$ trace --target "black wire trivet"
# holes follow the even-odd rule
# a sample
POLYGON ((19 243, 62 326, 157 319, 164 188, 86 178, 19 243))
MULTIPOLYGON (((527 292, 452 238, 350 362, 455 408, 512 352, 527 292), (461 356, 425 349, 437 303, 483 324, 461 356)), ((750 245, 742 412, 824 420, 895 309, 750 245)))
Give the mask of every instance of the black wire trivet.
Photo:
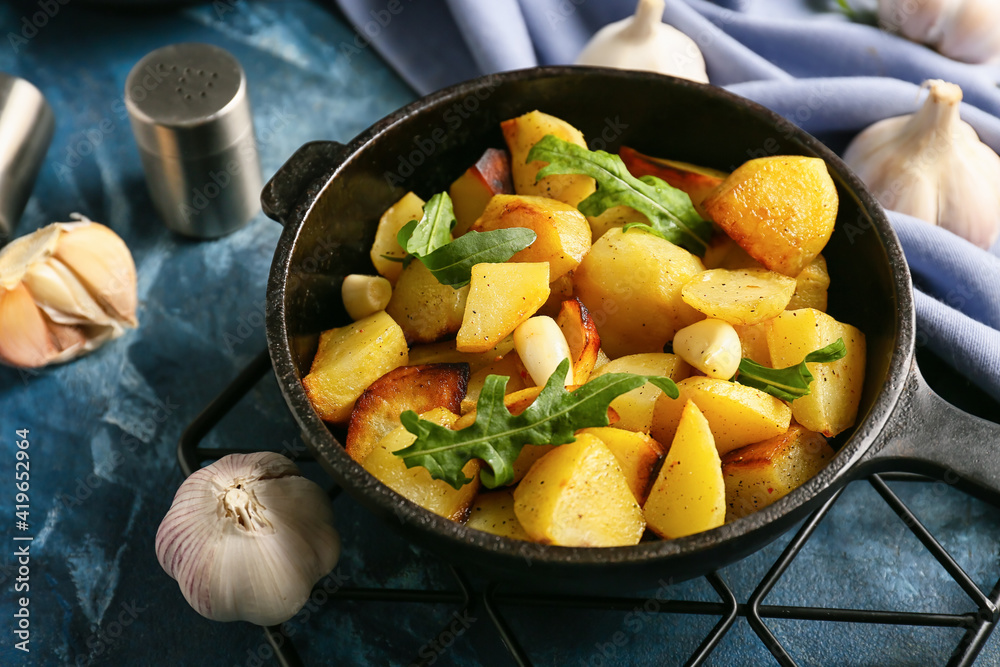
MULTIPOLYGON (((745 619, 780 665, 790 667, 797 664, 765 623, 765 619, 799 620, 923 627, 952 627, 966 629, 946 665, 953 667, 972 665, 990 637, 1000 617, 1000 578, 987 596, 885 482, 890 481, 926 482, 934 479, 906 473, 871 474, 866 480, 976 605, 976 611, 960 614, 944 614, 776 605, 762 604, 840 497, 842 488, 808 517, 745 603, 739 603, 730 587, 716 571, 704 577, 719 596, 719 602, 668 600, 659 603, 656 613, 719 617, 718 622, 684 664, 692 666, 703 664, 740 615, 745 619)), ((522 667, 534 664, 504 618, 501 607, 531 607, 593 609, 628 612, 645 603, 645 598, 539 594, 503 593, 500 582, 489 582, 481 591, 474 587, 460 568, 449 566, 458 586, 458 591, 341 587, 330 598, 357 601, 461 605, 460 613, 471 612, 480 604, 486 609, 499 636, 514 662, 522 667)), ((272 367, 268 353, 265 349, 221 392, 185 430, 179 442, 177 456, 184 475, 189 475, 203 464, 231 453, 250 453, 258 449, 202 448, 199 443, 272 367)), ((297 667, 303 664, 290 638, 277 626, 263 629, 281 667, 297 667)), ((415 659, 412 665, 428 665, 436 657, 415 659)), ((336 486, 330 493, 333 499, 342 491, 336 486)), ((298 460, 314 460, 307 453, 298 460)))

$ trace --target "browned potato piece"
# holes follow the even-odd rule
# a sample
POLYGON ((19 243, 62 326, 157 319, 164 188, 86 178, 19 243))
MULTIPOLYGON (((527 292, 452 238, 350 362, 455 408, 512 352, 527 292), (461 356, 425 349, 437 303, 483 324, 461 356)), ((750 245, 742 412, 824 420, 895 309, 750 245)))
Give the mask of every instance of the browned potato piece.
POLYGON ((449 193, 452 200, 456 223, 453 232, 455 238, 465 233, 482 213, 493 196, 500 193, 508 194, 513 193, 513 189, 510 165, 510 158, 506 151, 489 147, 483 154, 478 161, 463 173, 449 188, 449 193))
MULTIPOLYGON (((591 377, 595 378, 607 373, 630 373, 640 375, 655 375, 668 377, 676 382, 688 377, 692 371, 691 367, 677 355, 669 353, 644 353, 622 357, 610 361, 594 371, 591 377)), ((650 382, 615 398, 610 405, 618 413, 620 420, 615 424, 616 428, 645 433, 649 433, 651 427, 655 403, 664 392, 650 382)))
POLYGON ((838 197, 835 185, 822 159, 798 156, 774 156, 751 160, 738 167, 704 203, 704 208, 711 218, 751 256, 769 269, 791 277, 797 276, 823 249, 831 235, 837 215, 838 197))
POLYGON ((821 434, 811 431, 797 424, 792 424, 787 433, 728 452, 722 459, 722 469, 726 487, 727 521, 735 520, 765 507, 783 497, 818 473, 834 455, 834 451, 821 434))
POLYGON ((462 363, 442 363, 438 364, 405 366, 390 371, 371 384, 359 397, 351 414, 345 445, 346 452, 356 461, 362 462, 379 441, 391 431, 400 426, 400 414, 407 410, 423 413, 441 407, 457 414, 464 398, 469 377, 469 365, 462 363))
POLYGON ((530 538, 519 522, 514 511, 513 489, 504 489, 485 493, 480 493, 473 504, 466 526, 475 529, 492 534, 519 540, 530 541, 530 538))
POLYGON ((701 216, 705 215, 701 206, 705 198, 715 190, 729 174, 715 169, 689 163, 648 156, 626 146, 621 146, 619 154, 630 173, 637 178, 649 175, 659 178, 670 185, 687 193, 701 216))
POLYGON ((401 327, 409 344, 435 342, 451 333, 458 331, 462 323, 469 286, 457 289, 441 284, 421 261, 414 261, 399 275, 386 311, 401 327))
MULTIPOLYGON (((480 464, 478 460, 469 461, 463 468, 463 473, 473 481, 456 490, 445 481, 433 479, 427 469, 420 466, 407 468, 403 459, 392 453, 412 444, 417 437, 400 426, 381 439, 363 461, 363 467, 375 477, 401 495, 430 511, 454 521, 461 523, 467 519, 470 507, 479 489, 479 474, 480 464)), ((445 426, 451 426, 458 416, 443 408, 438 408, 423 414, 420 417, 445 426)))
POLYGON ((637 230, 624 232, 620 229, 611 229, 599 239, 574 273, 575 293, 588 309, 597 324, 604 351, 612 358, 644 352, 660 352, 677 330, 704 317, 684 302, 680 295, 683 285, 705 269, 700 260, 689 252, 659 237, 637 230))
POLYGON ((317 351, 308 374, 302 381, 306 393, 315 410, 323 420, 336 423, 347 422, 357 399, 370 384, 389 371, 408 364, 408 351, 402 330, 384 310, 343 327, 336 328, 323 332, 320 337, 317 351))
POLYGON ((753 325, 773 318, 785 309, 795 290, 796 281, 786 276, 764 269, 711 269, 698 275, 684 285, 682 295, 684 302, 710 318, 720 319, 732 325, 753 325))
POLYGON ((589 380, 598 356, 601 343, 597 328, 585 306, 577 298, 564 301, 555 320, 566 340, 569 347, 573 364, 573 376, 575 384, 584 384, 589 380))
POLYGON ((792 402, 792 413, 796 421, 806 427, 831 438, 855 424, 864 381, 866 357, 865 336, 861 331, 818 310, 808 308, 784 312, 773 320, 767 336, 770 355, 775 368, 785 368, 802 362, 807 354, 835 342, 842 337, 847 349, 846 357, 831 363, 811 363, 807 365, 815 379, 810 385, 810 394, 792 402))
POLYGON ((402 259, 406 254, 397 241, 397 236, 400 229, 411 220, 421 220, 423 213, 424 201, 412 192, 408 192, 385 212, 380 219, 373 244, 370 253, 371 260, 378 273, 389 280, 394 286, 403 268, 403 263, 384 258, 385 256, 402 259))
POLYGON ((757 389, 725 380, 696 376, 678 382, 679 399, 672 399, 665 395, 660 396, 654 409, 651 435, 660 442, 672 442, 682 416, 683 407, 689 400, 694 402, 709 423, 716 446, 721 455, 733 449, 781 434, 788 429, 793 410, 784 402, 757 389))
POLYGON ((512 228, 527 228, 535 232, 536 238, 532 244, 513 255, 509 262, 549 262, 549 280, 554 281, 576 268, 591 247, 591 230, 585 216, 574 207, 553 199, 534 196, 497 194, 492 198, 483 213, 471 227, 471 231, 484 232, 512 228))
POLYGON ((618 461, 606 445, 594 436, 583 434, 575 442, 558 446, 536 462, 514 490, 515 512, 522 526, 533 541, 564 546, 623 546, 637 544, 643 534, 645 522, 618 461))
POLYGON ((830 277, 825 259, 822 255, 818 255, 796 278, 796 289, 786 309, 791 310, 810 308, 825 312, 827 307, 828 297, 828 289, 830 285, 830 277))
POLYGON ((516 194, 548 197, 574 206, 596 191, 596 183, 593 178, 581 175, 553 175, 536 182, 536 174, 548 163, 540 161, 526 162, 530 149, 545 136, 551 134, 558 138, 586 148, 582 132, 560 119, 538 111, 533 111, 519 117, 502 121, 501 128, 510 153, 514 187, 516 194))
POLYGON ((492 349, 481 353, 473 353, 459 352, 456 348, 456 340, 447 340, 434 343, 412 346, 409 351, 409 365, 416 365, 443 363, 467 363, 473 373, 494 363, 501 359, 514 348, 513 338, 509 336, 501 341, 492 349))
POLYGON ((684 405, 681 419, 669 450, 643 508, 648 527, 663 538, 673 539, 697 533, 723 525, 726 513, 725 490, 720 460, 708 422, 693 402, 687 401, 684 405))
POLYGON ((549 293, 549 265, 545 262, 535 263, 487 263, 474 265, 464 316, 456 338, 456 348, 463 352, 484 352, 492 348, 523 322, 533 315, 545 302, 549 293))
POLYGON ((511 350, 500 359, 486 366, 482 367, 471 375, 466 395, 462 402, 461 410, 463 414, 475 409, 478 398, 486 379, 490 375, 501 375, 509 378, 505 391, 508 395, 521 390, 533 384, 528 373, 515 350, 511 350))
POLYGON ((583 428, 578 434, 589 434, 599 438, 612 451, 619 463, 637 502, 641 505, 645 503, 650 488, 664 456, 664 449, 660 443, 645 434, 609 427, 583 428))

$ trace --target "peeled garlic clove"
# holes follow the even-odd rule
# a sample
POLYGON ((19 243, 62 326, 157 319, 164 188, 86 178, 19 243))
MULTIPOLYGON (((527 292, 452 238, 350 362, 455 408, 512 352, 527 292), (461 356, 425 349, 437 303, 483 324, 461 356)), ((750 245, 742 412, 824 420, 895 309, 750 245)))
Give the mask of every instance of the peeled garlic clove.
POLYGON ((709 83, 703 55, 695 42, 682 32, 663 22, 664 0, 639 0, 634 16, 605 26, 594 35, 577 58, 576 64, 655 72, 704 83, 709 83))
POLYGON ((306 602, 314 585, 335 567, 340 551, 339 537, 332 525, 333 516, 329 498, 317 484, 301 476, 293 462, 277 453, 264 452, 252 454, 232 454, 192 474, 178 489, 172 505, 156 533, 156 553, 162 568, 179 583, 183 596, 195 610, 207 618, 219 621, 245 620, 263 626, 277 625, 291 619, 306 602))
POLYGON ((843 158, 885 207, 916 217, 949 230, 984 248, 992 247, 1000 233, 1000 156, 980 141, 974 130, 959 118, 962 91, 957 85, 932 79, 923 85, 930 89, 926 103, 914 114, 880 121, 860 133, 847 148, 843 158))
POLYGON ((128 248, 119 236, 105 226, 94 223, 69 230, 58 241, 53 256, 68 265, 95 298, 113 314, 133 327, 137 325, 135 314, 137 303, 135 266, 128 248))
POLYGON ((25 368, 34 368, 46 365, 59 353, 42 313, 36 305, 27 289, 23 285, 19 284, 12 289, 0 289, 0 358, 6 363, 25 368))

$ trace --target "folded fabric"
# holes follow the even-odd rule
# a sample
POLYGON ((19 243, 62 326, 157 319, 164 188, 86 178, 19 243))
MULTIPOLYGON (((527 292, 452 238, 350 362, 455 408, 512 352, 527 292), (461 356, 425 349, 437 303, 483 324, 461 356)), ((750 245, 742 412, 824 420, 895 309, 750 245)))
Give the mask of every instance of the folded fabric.
MULTIPOLYGON (((961 115, 994 150, 1000 151, 1000 69, 995 65, 972 65, 953 61, 925 47, 867 25, 850 22, 842 13, 813 9, 824 3, 798 0, 667 0, 664 20, 689 35, 702 49, 711 81, 774 110, 840 152, 852 136, 877 120, 915 111, 921 101, 919 85, 928 78, 940 78, 959 84, 965 92, 961 115)), ((370 35, 373 46, 421 94, 478 75, 540 64, 570 64, 593 33, 607 23, 626 17, 634 10, 636 0, 603 0, 597 4, 574 0, 448 0, 444 2, 398 2, 400 20, 392 20, 374 30, 365 28, 386 8, 386 0, 336 0, 360 33, 370 35)), ((904 215, 890 211, 890 218, 903 246, 914 279, 919 338, 962 374, 1000 401, 1000 242, 987 253, 950 233, 904 215)))

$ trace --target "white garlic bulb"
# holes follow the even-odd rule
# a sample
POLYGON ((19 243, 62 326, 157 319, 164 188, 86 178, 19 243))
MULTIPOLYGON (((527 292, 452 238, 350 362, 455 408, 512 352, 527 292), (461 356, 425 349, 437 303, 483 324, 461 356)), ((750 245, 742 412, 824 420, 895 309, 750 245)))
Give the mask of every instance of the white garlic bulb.
POLYGON ((136 327, 137 292, 135 267, 130 251, 120 237, 107 227, 75 214, 78 222, 54 223, 13 241, 0 251, 0 361, 17 367, 36 367, 67 361, 95 349, 107 341, 122 335, 126 328, 136 327))
POLYGON ((301 476, 293 462, 278 453, 231 454, 189 476, 179 489, 156 535, 156 554, 162 568, 177 581, 187 602, 202 615, 216 621, 244 620, 263 626, 277 625, 291 619, 307 601, 313 586, 335 566, 340 554, 340 539, 332 524, 333 514, 329 499, 317 484, 301 476))
POLYGON ((605 26, 594 35, 577 58, 576 64, 655 72, 703 83, 709 83, 703 55, 695 42, 682 32, 663 22, 664 0, 639 0, 634 16, 605 26))
POLYGON ((931 46, 950 58, 969 63, 984 63, 997 61, 1000 57, 1000 3, 996 0, 879 0, 878 12, 880 23, 885 29, 898 32, 912 40, 931 46))
POLYGON ((957 85, 933 79, 923 85, 929 88, 928 98, 918 113, 887 119, 876 123, 859 134, 847 148, 843 158, 886 208, 916 217, 949 230, 983 248, 991 248, 1000 231, 1000 156, 980 141, 974 129, 959 118, 962 91, 957 85))

